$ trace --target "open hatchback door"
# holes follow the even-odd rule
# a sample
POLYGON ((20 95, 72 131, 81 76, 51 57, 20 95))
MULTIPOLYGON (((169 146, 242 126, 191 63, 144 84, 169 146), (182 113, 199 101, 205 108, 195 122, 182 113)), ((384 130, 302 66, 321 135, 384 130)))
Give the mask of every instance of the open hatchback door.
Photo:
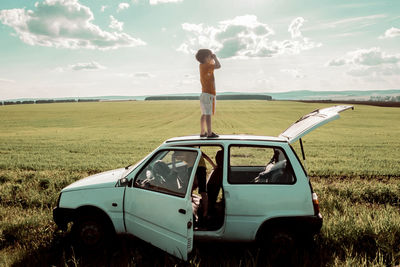
POLYGON ((298 120, 282 133, 278 136, 287 139, 290 144, 294 143, 308 133, 325 124, 331 121, 335 120, 339 118, 339 113, 346 110, 350 109, 354 109, 354 107, 349 105, 339 105, 330 107, 316 110, 302 117, 298 120))

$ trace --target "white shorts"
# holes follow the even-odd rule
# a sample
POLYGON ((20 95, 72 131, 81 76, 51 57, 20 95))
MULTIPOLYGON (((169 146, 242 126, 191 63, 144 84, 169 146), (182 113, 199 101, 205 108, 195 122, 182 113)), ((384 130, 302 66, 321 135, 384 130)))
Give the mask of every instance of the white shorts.
POLYGON ((215 110, 215 96, 211 94, 206 93, 202 93, 200 96, 200 104, 202 115, 212 115, 213 113, 213 105, 214 107, 214 112, 215 110))

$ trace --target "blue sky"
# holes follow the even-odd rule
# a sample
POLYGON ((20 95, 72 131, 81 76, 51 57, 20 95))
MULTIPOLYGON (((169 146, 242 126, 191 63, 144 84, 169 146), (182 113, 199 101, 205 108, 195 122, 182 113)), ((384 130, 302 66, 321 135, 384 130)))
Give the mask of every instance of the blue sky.
POLYGON ((400 89, 400 0, 302 0, 249 0, 245 1, 209 0, 49 0, 41 1, 1 0, 0 8, 0 99, 97 96, 114 95, 143 95, 193 93, 200 92, 198 64, 193 57, 198 48, 211 48, 221 60, 222 68, 215 72, 217 92, 281 92, 295 90, 367 90, 400 89))

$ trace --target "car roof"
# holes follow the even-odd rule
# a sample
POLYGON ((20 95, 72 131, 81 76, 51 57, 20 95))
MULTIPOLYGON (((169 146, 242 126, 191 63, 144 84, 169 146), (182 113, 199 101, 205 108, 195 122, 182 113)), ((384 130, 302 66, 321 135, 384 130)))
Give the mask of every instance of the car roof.
POLYGON ((179 142, 184 141, 200 141, 205 143, 209 141, 226 141, 230 140, 253 141, 264 141, 283 142, 287 142, 287 139, 280 137, 263 136, 249 135, 244 134, 238 135, 219 135, 221 136, 215 138, 211 138, 201 137, 197 134, 198 135, 194 135, 178 137, 171 138, 165 141, 165 143, 179 142))

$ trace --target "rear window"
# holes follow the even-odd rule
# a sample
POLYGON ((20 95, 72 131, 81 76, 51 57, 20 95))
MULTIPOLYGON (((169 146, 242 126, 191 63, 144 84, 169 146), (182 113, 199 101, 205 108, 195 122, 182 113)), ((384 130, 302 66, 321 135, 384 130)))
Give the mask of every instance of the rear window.
POLYGON ((232 145, 229 149, 229 170, 228 181, 232 184, 294 184, 296 180, 292 167, 284 152, 281 148, 277 147, 247 146, 240 146, 232 145))

